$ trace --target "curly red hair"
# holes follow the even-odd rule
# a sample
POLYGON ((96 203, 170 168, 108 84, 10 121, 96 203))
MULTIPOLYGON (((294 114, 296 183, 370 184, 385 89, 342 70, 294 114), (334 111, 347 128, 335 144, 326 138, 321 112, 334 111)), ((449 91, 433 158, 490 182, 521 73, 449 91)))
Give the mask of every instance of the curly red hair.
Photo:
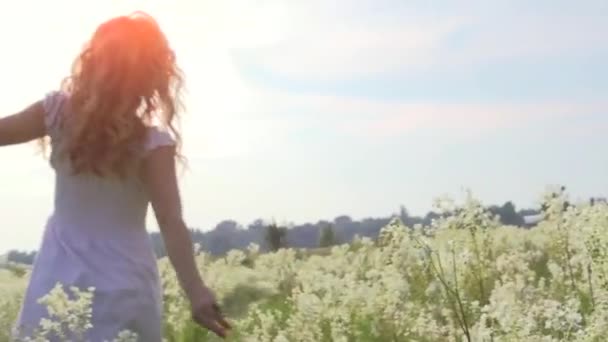
POLYGON ((62 90, 69 94, 69 102, 64 114, 65 138, 61 148, 62 155, 68 158, 75 173, 94 173, 98 175, 114 174, 123 176, 136 164, 148 132, 147 127, 158 124, 171 133, 177 142, 177 156, 181 145, 180 133, 175 125, 181 104, 180 96, 183 80, 181 71, 177 65, 175 54, 156 21, 150 16, 142 12, 136 12, 131 15, 116 17, 100 25, 73 64, 71 75, 62 82, 62 90))

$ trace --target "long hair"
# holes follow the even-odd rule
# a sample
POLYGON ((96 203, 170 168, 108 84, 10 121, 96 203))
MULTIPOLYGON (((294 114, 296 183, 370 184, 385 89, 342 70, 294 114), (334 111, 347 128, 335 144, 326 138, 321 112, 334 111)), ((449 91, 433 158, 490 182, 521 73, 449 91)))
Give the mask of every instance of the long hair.
POLYGON ((64 80, 60 88, 69 95, 68 104, 63 112, 63 137, 59 152, 62 156, 68 158, 75 173, 93 173, 101 176, 112 175, 124 176, 138 164, 149 126, 158 125, 172 134, 177 144, 176 157, 181 158, 181 137, 176 123, 181 105, 180 96, 183 80, 181 71, 177 65, 175 55, 159 26, 152 17, 142 12, 136 12, 131 15, 116 17, 100 25, 72 65, 71 76, 64 80))

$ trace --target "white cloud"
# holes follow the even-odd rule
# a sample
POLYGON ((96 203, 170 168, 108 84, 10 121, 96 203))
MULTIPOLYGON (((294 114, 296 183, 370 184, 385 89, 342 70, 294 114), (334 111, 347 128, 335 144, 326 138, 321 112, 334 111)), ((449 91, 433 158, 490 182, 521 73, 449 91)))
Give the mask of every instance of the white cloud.
POLYGON ((461 28, 469 36, 462 43, 452 49, 444 49, 444 53, 448 54, 453 57, 453 63, 460 65, 470 65, 499 62, 513 58, 537 62, 540 57, 552 60, 576 56, 583 56, 601 51, 608 52, 608 41, 605 37, 608 33, 608 22, 603 18, 595 16, 590 13, 586 16, 580 15, 570 15, 566 13, 547 15, 525 13, 517 16, 490 14, 476 18, 472 23, 461 28))
POLYGON ((393 3, 394 10, 384 2, 381 10, 372 10, 374 1, 356 1, 350 4, 324 1, 293 2, 288 2, 290 28, 283 40, 271 46, 247 50, 247 62, 277 74, 298 79, 329 80, 347 80, 353 78, 428 68, 445 70, 479 66, 489 63, 499 63, 514 58, 535 59, 574 56, 600 50, 608 50, 606 35, 608 31, 608 22, 590 6, 586 7, 582 4, 573 12, 565 8, 560 10, 547 6, 524 2, 487 3, 475 1, 463 2, 461 7, 436 8, 433 12, 424 6, 403 6, 393 3))
POLYGON ((415 130, 440 130, 452 136, 468 137, 503 128, 516 128, 522 125, 556 123, 563 122, 579 116, 601 113, 608 105, 606 100, 583 102, 564 100, 531 102, 527 103, 500 102, 492 103, 460 102, 444 103, 376 100, 356 97, 325 95, 302 95, 277 91, 256 91, 256 107, 262 117, 273 118, 283 123, 283 129, 288 131, 299 126, 332 128, 336 133, 372 139, 403 135, 415 130))
POLYGON ((413 66, 418 67, 427 65, 438 52, 444 39, 457 25, 457 20, 446 18, 442 21, 421 18, 399 22, 375 22, 361 21, 367 17, 350 17, 346 11, 344 15, 333 7, 331 3, 315 1, 306 5, 305 10, 291 2, 289 20, 290 24, 284 39, 271 46, 246 50, 248 63, 255 64, 279 74, 300 78, 322 80, 339 78, 343 79, 389 72, 413 66))

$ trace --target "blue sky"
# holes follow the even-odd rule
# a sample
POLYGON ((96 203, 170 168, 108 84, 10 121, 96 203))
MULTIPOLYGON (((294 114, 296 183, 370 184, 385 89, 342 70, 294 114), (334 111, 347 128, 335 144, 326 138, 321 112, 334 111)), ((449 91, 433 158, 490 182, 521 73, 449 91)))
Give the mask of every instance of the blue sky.
MULTIPOLYGON (((245 225, 257 218, 302 222, 333 218, 344 213, 358 218, 391 214, 403 203, 414 214, 425 214, 435 197, 447 194, 460 198, 464 187, 489 204, 514 200, 518 206, 534 206, 547 185, 565 183, 574 199, 607 194, 608 161, 601 149, 608 145, 608 4, 604 1, 409 1, 370 0, 330 1, 313 0, 219 1, 94 1, 87 3, 60 0, 32 14, 26 2, 0 9, 0 36, 11 50, 0 70, 8 81, 0 86, 8 97, 0 107, 8 115, 56 86, 80 46, 100 21, 140 7, 158 18, 174 46, 185 71, 189 90, 183 127, 190 168, 181 181, 187 222, 192 226, 208 230, 221 220, 233 218, 245 225), (82 14, 73 19, 66 9, 82 14), (31 21, 15 21, 28 16, 31 21)), ((12 248, 35 248, 52 207, 52 172, 31 145, 0 150, 3 218, 0 252, 12 248)))

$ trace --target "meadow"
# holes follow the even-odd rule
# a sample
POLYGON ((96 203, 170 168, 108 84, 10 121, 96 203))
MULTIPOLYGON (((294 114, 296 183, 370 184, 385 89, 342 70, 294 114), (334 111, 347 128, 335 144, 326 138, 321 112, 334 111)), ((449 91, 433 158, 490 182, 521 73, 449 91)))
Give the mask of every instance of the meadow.
MULTIPOLYGON (((262 342, 319 341, 604 341, 608 330, 608 206, 604 203, 564 206, 566 199, 560 196, 548 199, 543 221, 531 230, 505 226, 487 212, 479 201, 469 197, 461 203, 439 199, 436 210, 448 213, 428 226, 405 227, 397 218, 384 228, 377 240, 362 238, 322 251, 282 249, 274 253, 261 253, 255 244, 245 251, 233 251, 219 259, 199 251, 197 258, 198 264, 208 284, 215 289, 235 329, 229 340, 262 342)), ((159 261, 164 289, 165 331, 166 341, 217 341, 215 337, 195 327, 190 321, 186 303, 167 260, 159 261)), ((59 288, 43 301, 51 308, 56 324, 46 324, 47 329, 87 330, 88 304, 94 294, 78 293, 71 299, 59 288)), ((10 279, 6 271, 0 274, 0 342, 9 337, 1 334, 14 318, 25 279, 10 279)), ((130 334, 124 333, 117 341, 135 340, 130 334)))

